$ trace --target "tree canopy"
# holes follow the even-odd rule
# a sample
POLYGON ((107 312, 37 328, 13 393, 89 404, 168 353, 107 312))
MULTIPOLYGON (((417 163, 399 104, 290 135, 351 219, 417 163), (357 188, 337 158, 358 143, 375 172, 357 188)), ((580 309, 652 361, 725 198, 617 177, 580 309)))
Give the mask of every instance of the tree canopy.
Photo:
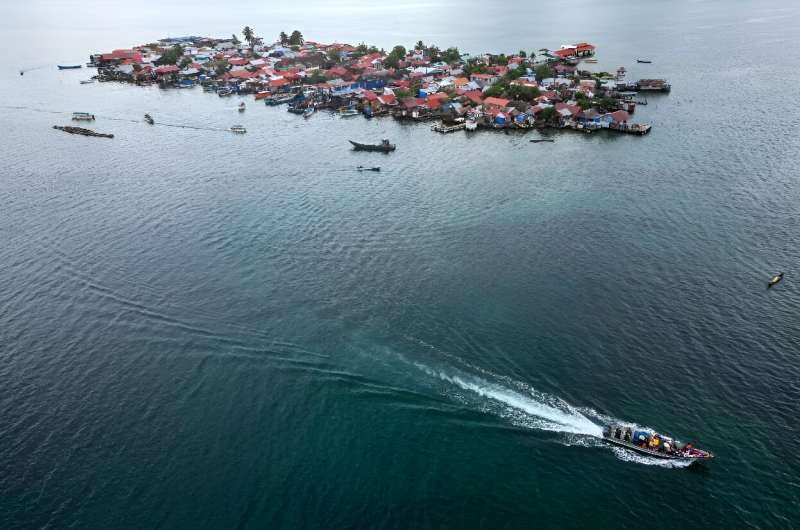
POLYGON ((281 45, 287 45, 289 42, 289 36, 283 31, 280 32, 279 38, 281 45))
POLYGON ((536 66, 535 70, 535 74, 537 81, 541 81, 543 79, 551 78, 554 74, 552 68, 546 64, 536 66))
POLYGON ((183 49, 179 45, 175 45, 170 48, 164 51, 159 58, 155 62, 156 65, 172 65, 177 64, 179 59, 183 56, 183 49))
POLYGON ((245 26, 242 31, 242 33, 245 39, 251 47, 253 46, 254 42, 255 35, 253 30, 249 26, 245 26))
POLYGON ((388 55, 384 62, 384 65, 391 68, 396 68, 400 60, 404 58, 406 54, 406 49, 401 45, 396 45, 388 55))
POLYGON ((291 45, 295 46, 299 46, 304 43, 304 39, 302 33, 298 30, 294 30, 290 36, 288 42, 291 45))

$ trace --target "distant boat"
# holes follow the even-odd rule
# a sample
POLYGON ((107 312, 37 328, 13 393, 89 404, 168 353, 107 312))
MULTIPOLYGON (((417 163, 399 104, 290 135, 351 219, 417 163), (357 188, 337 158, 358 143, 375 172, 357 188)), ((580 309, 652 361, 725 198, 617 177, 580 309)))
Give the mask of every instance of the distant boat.
POLYGON ((286 95, 275 95, 264 99, 266 105, 271 106, 275 106, 290 102, 296 97, 292 94, 288 94, 286 95))
POLYGON ((465 125, 465 129, 468 131, 473 131, 477 130, 478 126, 478 125, 477 121, 473 119, 470 119, 466 121, 465 125))
POLYGON ((364 144, 356 142, 349 140, 349 141, 353 146, 355 151, 366 151, 389 152, 396 150, 396 145, 390 143, 388 139, 384 139, 380 144, 364 144))
POLYGON ((542 139, 531 139, 530 142, 533 143, 553 142, 554 142, 554 139, 544 138, 542 139))
POLYGON ((773 276, 768 283, 768 288, 772 287, 781 281, 782 281, 784 275, 783 271, 777 275, 773 276))
POLYGON ((244 126, 240 125, 235 125, 230 128, 230 131, 236 134, 244 134, 247 132, 244 126))
POLYGON ((652 62, 651 60, 639 59, 637 59, 637 63, 646 64, 651 64, 652 62))
POLYGON ((144 117, 145 122, 151 125, 155 124, 154 123, 154 119, 149 114, 145 114, 144 117))
POLYGON ((74 112, 72 115, 72 120, 77 121, 94 121, 96 117, 92 114, 84 112, 74 112))
POLYGON ((96 81, 93 79, 90 79, 86 80, 82 80, 81 79, 80 84, 85 85, 94 83, 96 81))
POLYGON ((305 109, 303 113, 303 117, 306 119, 310 118, 314 113, 317 110, 313 104, 305 109))
POLYGON ((57 65, 57 66, 59 70, 76 69, 81 69, 83 65, 57 65))
POLYGON ((598 61, 599 60, 592 58, 588 58, 590 59, 584 59, 583 62, 590 63, 597 63, 598 61))
POLYGON ((381 168, 379 167, 370 167, 358 166, 356 169, 359 171, 367 171, 380 172, 381 168))
POLYGON ((240 112, 244 112, 246 110, 246 106, 245 102, 241 102, 238 108, 239 113, 240 112))

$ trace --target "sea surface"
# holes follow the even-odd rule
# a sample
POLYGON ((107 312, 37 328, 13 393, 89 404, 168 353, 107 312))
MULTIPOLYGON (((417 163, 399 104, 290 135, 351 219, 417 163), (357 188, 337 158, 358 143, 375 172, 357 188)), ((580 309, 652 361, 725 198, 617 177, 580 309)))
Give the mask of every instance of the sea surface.
POLYGON ((144 529, 151 528, 793 528, 800 528, 800 418, 800 168, 800 73, 795 55, 800 4, 780 1, 510 2, 447 1, 306 3, 301 7, 270 2, 32 2, 6 4, 0 27, 0 438, 0 528, 144 529), (58 63, 85 63, 90 53, 186 34, 230 35, 246 25, 269 37, 298 28, 310 39, 411 45, 419 39, 468 52, 534 50, 585 39, 598 45, 598 71, 627 65, 631 78, 667 77, 673 93, 649 96, 634 118, 654 125, 648 137, 555 133, 555 143, 531 144, 538 133, 437 135, 425 124, 402 124, 390 119, 342 119, 320 111, 308 121, 246 98, 247 112, 237 113, 238 98, 223 99, 200 91, 80 83, 92 70, 57 71, 58 63), (614 419, 651 427, 711 450, 718 458, 709 465, 675 466, 610 449, 598 439, 603 424, 614 419), (93 129, 117 135, 113 140, 76 137, 51 129, 69 123, 72 111, 94 112, 93 129), (383 137, 399 145, 392 155, 351 152, 346 140, 377 141, 383 137), (765 282, 781 270, 786 280, 769 291, 765 282), (239 122, 248 128, 242 137, 225 131, 239 122), (358 173, 357 165, 381 166, 381 173, 358 173), (159 124, 142 123, 147 111, 159 124))

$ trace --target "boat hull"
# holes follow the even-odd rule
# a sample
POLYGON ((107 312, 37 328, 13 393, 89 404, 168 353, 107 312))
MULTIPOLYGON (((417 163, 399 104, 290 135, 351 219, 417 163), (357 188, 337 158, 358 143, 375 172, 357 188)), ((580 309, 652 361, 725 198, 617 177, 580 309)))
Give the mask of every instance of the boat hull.
POLYGON ((694 462, 699 460, 703 460, 706 458, 698 457, 693 457, 677 455, 670 455, 647 449, 622 441, 611 438, 604 437, 604 441, 612 445, 624 448, 643 455, 665 460, 685 461, 694 462))
POLYGON ((57 65, 59 70, 82 69, 82 65, 57 65))
POLYGON ((357 142, 350 140, 349 142, 354 146, 354 150, 361 151, 387 152, 395 151, 396 146, 392 144, 388 145, 381 145, 361 144, 357 142))

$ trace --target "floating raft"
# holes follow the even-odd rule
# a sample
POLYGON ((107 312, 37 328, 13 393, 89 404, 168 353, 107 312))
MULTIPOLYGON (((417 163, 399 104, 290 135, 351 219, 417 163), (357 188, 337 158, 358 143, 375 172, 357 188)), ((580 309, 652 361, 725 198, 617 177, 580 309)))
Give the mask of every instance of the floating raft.
POLYGON ((59 130, 66 132, 70 134, 74 134, 81 135, 89 137, 114 138, 114 134, 108 134, 98 133, 94 131, 87 129, 79 127, 67 126, 60 126, 54 125, 53 128, 59 130))

